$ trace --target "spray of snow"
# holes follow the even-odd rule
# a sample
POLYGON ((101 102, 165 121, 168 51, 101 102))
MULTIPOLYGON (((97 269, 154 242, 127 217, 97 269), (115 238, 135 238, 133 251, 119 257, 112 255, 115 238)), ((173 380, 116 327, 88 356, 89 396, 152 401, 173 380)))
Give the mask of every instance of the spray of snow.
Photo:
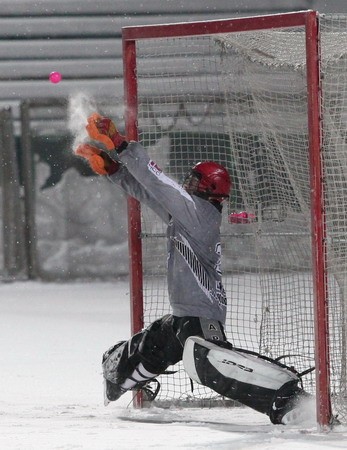
POLYGON ((97 110, 96 104, 93 98, 90 97, 83 93, 76 93, 78 94, 71 95, 69 99, 68 110, 68 127, 71 133, 74 138, 73 145, 74 150, 77 146, 77 145, 85 141, 88 137, 85 127, 87 123, 87 119, 91 114, 97 110))
POLYGON ((296 425, 314 426, 316 422, 316 398, 313 396, 303 399, 300 404, 300 407, 302 410, 301 420, 296 425))
POLYGON ((287 413, 283 418, 283 423, 287 425, 300 426, 304 425, 307 426, 314 426, 316 421, 315 406, 316 402, 315 397, 311 396, 312 397, 303 398, 299 401, 295 408, 287 413))

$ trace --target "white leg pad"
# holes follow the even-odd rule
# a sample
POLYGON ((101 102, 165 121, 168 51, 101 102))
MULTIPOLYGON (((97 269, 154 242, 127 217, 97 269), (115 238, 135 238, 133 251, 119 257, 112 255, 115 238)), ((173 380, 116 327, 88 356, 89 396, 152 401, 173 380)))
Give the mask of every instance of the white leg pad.
POLYGON ((225 348, 226 343, 219 345, 196 336, 192 336, 186 340, 183 355, 183 364, 186 372, 193 381, 206 386, 223 396, 237 401, 269 416, 272 423, 280 423, 284 414, 294 407, 296 403, 296 397, 304 394, 298 386, 300 380, 297 374, 289 369, 278 364, 274 361, 264 359, 259 355, 236 350, 230 347, 225 348))
POLYGON ((297 375, 289 370, 276 365, 251 354, 244 353, 231 349, 227 349, 216 345, 199 337, 194 336, 187 339, 184 349, 183 356, 183 361, 184 367, 191 379, 201 384, 201 373, 199 377, 197 368, 195 350, 196 344, 209 350, 206 357, 208 361, 222 377, 236 380, 240 382, 265 388, 273 390, 277 390, 286 383, 293 380, 298 380, 297 375))

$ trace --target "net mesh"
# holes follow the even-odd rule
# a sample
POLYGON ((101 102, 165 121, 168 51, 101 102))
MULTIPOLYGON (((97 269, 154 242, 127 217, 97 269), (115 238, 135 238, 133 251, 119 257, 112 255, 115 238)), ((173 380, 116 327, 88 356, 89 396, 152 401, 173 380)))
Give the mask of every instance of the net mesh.
MULTIPOLYGON (((198 161, 213 159, 226 166, 233 177, 233 191, 229 204, 223 208, 222 240, 224 283, 229 300, 226 330, 229 340, 237 346, 260 352, 274 358, 286 356, 283 361, 301 371, 314 365, 313 279, 312 275, 310 227, 310 178, 309 173, 305 36, 304 29, 296 28, 181 38, 165 38, 137 41, 137 71, 139 95, 139 122, 140 139, 149 150, 150 155, 168 175, 180 181, 189 168, 198 161), (248 224, 229 224, 228 214, 243 210, 256 214, 256 220, 248 224)), ((324 162, 327 210, 331 373, 334 409, 341 417, 346 418, 346 328, 345 279, 347 258, 345 195, 346 181, 346 66, 346 18, 325 16, 321 18, 323 89, 324 162)), ((142 224, 144 281, 144 315, 145 325, 170 311, 166 288, 166 227, 151 211, 142 207, 142 224)), ((161 376, 162 389, 158 399, 171 403, 180 401, 212 403, 218 396, 212 391, 196 385, 193 391, 180 363, 173 368, 178 373, 161 376)), ((304 377, 304 386, 310 393, 315 390, 313 374, 304 377)))

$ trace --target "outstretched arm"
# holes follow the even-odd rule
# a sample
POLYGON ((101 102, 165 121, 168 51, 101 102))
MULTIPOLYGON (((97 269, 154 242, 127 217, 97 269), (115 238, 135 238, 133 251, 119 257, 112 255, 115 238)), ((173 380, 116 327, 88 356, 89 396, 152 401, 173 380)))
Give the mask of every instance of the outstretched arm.
MULTIPOLYGON (((138 183, 137 189, 138 193, 130 193, 129 191, 130 187, 123 182, 122 188, 142 202, 145 201, 148 205, 154 209, 153 205, 156 205, 156 211, 159 207, 165 211, 167 216, 174 217, 184 228, 189 229, 193 232, 197 226, 201 226, 201 222, 205 224, 204 217, 197 213, 195 199, 190 195, 175 181, 170 178, 158 167, 154 161, 151 161, 144 147, 139 142, 126 142, 124 136, 121 135, 111 120, 94 113, 93 115, 88 118, 88 124, 86 128, 91 139, 103 143, 109 150, 113 148, 117 156, 117 160, 121 163, 138 183), (140 191, 142 195, 140 199, 140 191)), ((118 170, 112 173, 108 172, 110 179, 116 183, 121 184, 122 175, 118 170)), ((132 183, 132 188, 136 185, 132 183)))
POLYGON ((141 202, 147 205, 162 218, 168 224, 170 217, 166 211, 147 191, 130 173, 120 162, 112 159, 106 152, 95 146, 88 144, 80 144, 75 151, 76 155, 80 156, 87 160, 90 166, 94 172, 100 175, 109 175, 111 181, 118 185, 125 193, 134 197, 141 202))

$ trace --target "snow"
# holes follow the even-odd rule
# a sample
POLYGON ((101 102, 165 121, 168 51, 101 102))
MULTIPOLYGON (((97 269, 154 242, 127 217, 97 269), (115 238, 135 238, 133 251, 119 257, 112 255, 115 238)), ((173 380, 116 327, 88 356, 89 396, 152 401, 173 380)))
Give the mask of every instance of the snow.
POLYGON ((174 407, 164 410, 156 407, 138 411, 132 407, 130 392, 117 401, 104 408, 103 401, 101 367, 101 354, 116 341, 130 337, 129 288, 126 279, 114 282, 72 283, 48 283, 29 281, 0 285, 0 338, 1 360, 0 409, 0 448, 8 450, 48 450, 59 449, 122 450, 160 448, 171 449, 220 449, 299 450, 338 449, 347 447, 347 426, 339 426, 329 433, 320 432, 314 423, 307 426, 296 427, 272 425, 266 417, 247 408, 217 408, 207 409, 174 407))

